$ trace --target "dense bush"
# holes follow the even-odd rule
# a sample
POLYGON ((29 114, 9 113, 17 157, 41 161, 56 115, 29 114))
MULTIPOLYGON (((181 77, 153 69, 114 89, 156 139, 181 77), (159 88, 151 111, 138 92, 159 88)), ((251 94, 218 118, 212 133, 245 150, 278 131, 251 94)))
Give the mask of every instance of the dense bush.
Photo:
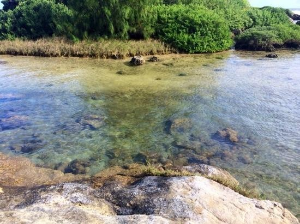
POLYGON ((18 6, 14 10, 10 10, 7 12, 1 12, 0 33, 0 38, 3 39, 8 37, 20 37, 30 39, 35 39, 43 37, 50 37, 54 35, 61 36, 70 33, 71 16, 71 12, 65 5, 61 4, 56 4, 54 0, 29 0, 20 2, 18 6))
POLYGON ((270 51, 280 47, 299 48, 300 46, 300 27, 290 24, 292 25, 277 25, 261 27, 255 27, 247 30, 242 34, 236 37, 236 49, 259 50, 265 50, 270 51))
POLYGON ((222 51, 228 49, 232 44, 231 31, 236 35, 243 34, 236 38, 238 48, 257 50, 263 49, 271 50, 279 46, 297 46, 298 42, 297 34, 299 26, 291 25, 290 19, 292 12, 286 9, 269 7, 259 8, 251 8, 248 0, 118 0, 2 0, 3 8, 0 12, 0 39, 12 39, 16 38, 29 39, 37 39, 43 37, 63 36, 73 40, 126 39, 146 39, 150 37, 158 38, 183 52, 193 53, 222 51), (279 27, 283 32, 278 32, 279 27))
POLYGON ((229 28, 225 21, 212 11, 211 11, 198 5, 175 5, 159 7, 158 18, 156 26, 157 31, 156 32, 160 39, 181 51, 190 53, 213 52, 222 51, 230 48, 232 44, 229 28))
POLYGON ((242 29, 246 27, 250 26, 251 21, 248 15, 247 16, 247 11, 250 7, 249 1, 245 0, 164 0, 164 3, 169 5, 176 4, 193 4, 200 5, 204 7, 214 11, 221 17, 225 18, 231 30, 242 29))
POLYGON ((81 38, 90 37, 102 37, 126 39, 130 38, 147 38, 151 36, 154 31, 153 24, 155 24, 156 19, 156 15, 153 9, 154 5, 160 4, 160 0, 139 0, 141 1, 131 0, 122 1, 116 0, 91 0, 87 1, 69 0, 67 4, 75 13, 74 20, 75 18, 74 24, 77 31, 76 35, 81 38))
POLYGON ((0 40, 7 39, 13 39, 14 36, 12 30, 12 21, 13 15, 12 11, 5 12, 1 11, 0 12, 0 40))
POLYGON ((287 13, 290 12, 282 8, 266 7, 262 7, 264 8, 252 8, 248 11, 248 15, 252 21, 251 27, 260 26, 269 26, 279 24, 290 24, 291 22, 289 17, 287 13))

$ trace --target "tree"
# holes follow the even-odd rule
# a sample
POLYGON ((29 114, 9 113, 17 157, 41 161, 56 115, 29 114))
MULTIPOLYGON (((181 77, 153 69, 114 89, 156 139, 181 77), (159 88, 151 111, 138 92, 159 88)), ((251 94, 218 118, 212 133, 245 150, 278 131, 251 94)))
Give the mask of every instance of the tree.
POLYGON ((80 38, 93 37, 115 38, 128 39, 129 37, 134 38, 148 38, 154 31, 153 25, 156 17, 153 7, 154 6, 161 3, 161 0, 142 0, 138 1, 134 0, 87 0, 83 1, 73 0, 68 0, 68 5, 74 12, 74 24, 76 29, 76 33, 80 38))
POLYGON ((70 32, 71 11, 63 4, 56 4, 54 0, 26 0, 20 2, 18 6, 13 10, 10 16, 11 24, 11 32, 17 37, 24 37, 30 39, 35 39, 43 37, 50 37, 54 35, 68 35, 70 32))

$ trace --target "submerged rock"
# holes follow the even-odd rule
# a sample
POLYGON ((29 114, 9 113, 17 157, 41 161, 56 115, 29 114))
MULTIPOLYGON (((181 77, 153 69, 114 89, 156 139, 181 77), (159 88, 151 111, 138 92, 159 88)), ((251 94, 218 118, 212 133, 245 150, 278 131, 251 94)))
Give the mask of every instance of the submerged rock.
POLYGON ((220 131, 217 131, 214 136, 219 139, 220 139, 231 142, 232 143, 237 143, 239 140, 238 136, 238 132, 230 128, 226 128, 220 131))
POLYGON ((73 160, 67 167, 66 166, 65 173, 80 174, 86 174, 89 170, 90 163, 89 161, 81 160, 75 159, 77 160, 73 160))
POLYGON ((19 94, 0 94, 0 100, 18 100, 22 98, 23 98, 23 96, 19 94))
POLYGON ((130 63, 133 65, 137 65, 135 66, 142 65, 145 63, 145 59, 141 56, 135 56, 131 59, 130 63))
POLYGON ((23 126, 27 125, 29 123, 29 119, 28 116, 25 116, 16 115, 6 118, 4 118, 0 119, 0 130, 9 130, 13 129, 20 128, 23 126))
POLYGON ((11 146, 10 149, 16 153, 32 153, 38 150, 43 148, 46 144, 44 143, 42 139, 40 139, 38 135, 32 135, 31 137, 26 139, 22 141, 22 144, 16 144, 11 146))
POLYGON ((181 133, 186 132, 192 128, 192 123, 190 119, 188 118, 176 118, 178 119, 168 120, 166 123, 166 131, 170 134, 181 133))
POLYGON ((90 128, 90 129, 94 130, 98 129, 102 126, 104 125, 105 118, 104 116, 96 115, 87 115, 78 120, 78 124, 79 123, 84 127, 90 128))
POLYGON ((180 148, 189 149, 197 151, 197 150, 201 149, 202 143, 199 141, 177 141, 176 140, 175 145, 180 148))
POLYGON ((81 132, 85 127, 84 127, 79 123, 77 123, 81 121, 79 120, 76 122, 71 123, 67 123, 60 125, 59 125, 57 130, 53 132, 54 135, 69 134, 81 132))
POLYGON ((245 223, 258 224, 264 223, 299 224, 298 220, 279 203, 270 201, 263 201, 247 198, 226 187, 203 177, 195 176, 193 177, 146 177, 128 186, 116 181, 107 181, 102 187, 95 189, 86 184, 68 183, 50 187, 37 188, 11 194, 5 193, 0 195, 0 219, 3 224, 18 223, 108 223, 184 223, 222 224, 226 223, 237 224, 245 223))
POLYGON ((24 143, 26 144, 19 145, 15 145, 11 146, 11 150, 17 153, 32 153, 44 147, 44 144, 40 143, 24 143))

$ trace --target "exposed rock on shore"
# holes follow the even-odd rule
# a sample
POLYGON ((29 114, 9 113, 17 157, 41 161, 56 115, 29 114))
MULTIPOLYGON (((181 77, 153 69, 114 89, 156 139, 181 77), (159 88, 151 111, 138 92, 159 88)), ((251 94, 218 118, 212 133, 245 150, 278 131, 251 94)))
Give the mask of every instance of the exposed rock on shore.
POLYGON ((60 183, 72 181, 79 180, 83 178, 83 176, 77 175, 77 176, 70 174, 65 174, 61 171, 37 167, 28 159, 23 157, 11 157, 0 153, 0 187, 34 187, 43 185, 47 185, 60 183))
POLYGON ((294 20, 300 20, 300 15, 298 14, 293 14, 291 18, 294 20))
POLYGON ((280 204, 276 202, 255 200, 245 197, 214 181, 200 176, 162 177, 167 174, 173 176, 196 173, 217 179, 221 178, 228 182, 238 185, 237 181, 227 172, 221 169, 201 164, 183 167, 180 171, 167 171, 162 168, 157 170, 137 164, 133 164, 126 167, 113 167, 103 171, 91 178, 81 175, 64 174, 59 171, 36 167, 27 158, 6 156, 0 153, 0 222, 4 224, 19 223, 70 223, 75 224, 90 223, 193 223, 222 224, 226 223, 237 224, 244 223, 259 224, 263 223, 286 224, 299 224, 298 220, 280 204), (146 176, 154 172, 161 177, 146 176))
POLYGON ((246 223, 267 223, 296 224, 300 222, 287 210, 283 208, 281 204, 269 201, 261 201, 247 198, 238 194, 230 189, 203 177, 193 176, 195 177, 146 177, 139 181, 127 186, 115 181, 113 182, 108 182, 102 187, 95 189, 85 184, 68 183, 50 187, 45 187, 19 193, 15 193, 14 195, 0 194, 0 219, 3 224, 14 223, 210 223, 222 224, 227 223, 237 224, 246 223))
POLYGON ((136 66, 145 64, 145 59, 141 56, 134 56, 131 60, 131 62, 130 60, 131 65, 135 65, 136 66))
POLYGON ((273 53, 271 54, 267 54, 266 57, 269 58, 278 58, 278 55, 273 53))

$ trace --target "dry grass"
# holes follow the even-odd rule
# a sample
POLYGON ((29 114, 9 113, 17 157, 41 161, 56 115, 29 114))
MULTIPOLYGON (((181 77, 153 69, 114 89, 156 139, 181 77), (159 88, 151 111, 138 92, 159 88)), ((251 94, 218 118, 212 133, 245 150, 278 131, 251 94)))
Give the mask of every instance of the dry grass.
POLYGON ((58 38, 52 38, 50 39, 40 39, 35 41, 25 40, 19 40, 19 39, 11 41, 7 40, 0 41, 0 54, 20 55, 27 56, 57 57, 81 57, 104 58, 109 58, 120 59, 137 55, 159 55, 173 53, 176 51, 158 40, 129 41, 115 40, 87 41, 83 41, 74 43, 64 39, 58 38))
POLYGON ((205 176, 205 177, 221 184, 244 196, 250 198, 263 199, 261 195, 255 190, 257 189, 252 189, 246 188, 238 184, 231 182, 228 180, 223 178, 217 177, 211 177, 205 176))
POLYGON ((196 175, 202 176, 208 179, 212 180, 221 184, 246 197, 251 198, 263 199, 261 195, 255 190, 257 189, 252 189, 246 188, 238 184, 234 183, 227 179, 221 177, 213 176, 214 177, 198 174, 200 173, 193 173, 185 171, 179 171, 166 169, 166 170, 158 168, 152 165, 147 165, 149 166, 144 167, 143 174, 146 176, 161 176, 168 177, 189 176, 198 176, 196 175))

